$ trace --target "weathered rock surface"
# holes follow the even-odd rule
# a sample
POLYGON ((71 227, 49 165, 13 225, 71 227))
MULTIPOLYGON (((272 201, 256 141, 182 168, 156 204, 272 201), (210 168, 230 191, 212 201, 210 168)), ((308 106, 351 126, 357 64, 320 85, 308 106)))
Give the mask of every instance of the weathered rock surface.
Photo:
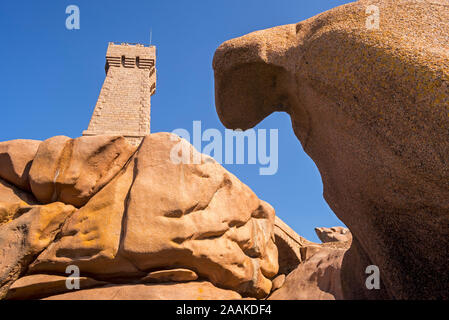
POLYGON ((448 298, 449 268, 449 174, 449 13, 447 1, 360 1, 339 7, 302 22, 255 32, 223 43, 217 50, 214 58, 216 105, 219 117, 227 128, 249 129, 276 110, 290 113, 294 130, 304 149, 316 163, 322 176, 325 198, 334 212, 351 230, 354 242, 345 259, 359 264, 343 263, 342 278, 345 298, 374 298, 419 299, 448 298), (381 290, 366 290, 360 276, 368 265, 378 265, 381 273, 381 290), (380 29, 367 29, 366 19, 373 19, 365 12, 372 3, 380 8, 380 29))
POLYGON ((285 274, 280 274, 272 281, 273 285, 272 287, 272 291, 274 291, 280 288, 284 285, 286 277, 285 274))
POLYGON ((333 227, 329 228, 321 227, 319 228, 315 228, 315 231, 318 237, 323 243, 332 242, 345 242, 350 241, 352 240, 352 236, 350 232, 347 228, 341 227, 333 227))
POLYGON ((30 181, 32 192, 41 203, 47 203, 59 201, 79 207, 83 206, 89 199, 110 181, 120 171, 130 158, 136 149, 122 137, 104 135, 106 136, 87 136, 73 139, 63 136, 56 136, 41 143, 32 164, 30 172, 30 181))
POLYGON ((309 245, 308 245, 301 247, 301 255, 302 261, 305 261, 309 259, 315 254, 323 248, 323 246, 319 244, 311 244, 309 245))
POLYGON ((32 162, 41 142, 36 140, 27 140, 19 139, 10 141, 0 142, 0 177, 20 188, 27 191, 30 191, 29 174, 32 162))
POLYGON ((53 241, 60 228, 64 222, 73 212, 75 208, 69 205, 65 205, 62 203, 54 203, 44 206, 29 207, 27 212, 23 213, 20 217, 0 225, 0 299, 5 296, 10 285, 21 276, 31 261, 53 241))
POLYGON ((193 271, 188 269, 178 268, 176 269, 162 270, 150 272, 148 275, 139 280, 144 283, 149 282, 184 282, 193 281, 198 279, 198 275, 193 271))
POLYGON ((103 286, 108 283, 85 277, 71 277, 69 280, 67 277, 55 275, 37 274, 22 277, 13 283, 9 289, 6 299, 11 300, 39 299, 50 296, 64 293, 70 291, 67 287, 67 280, 72 281, 79 281, 79 289, 75 290, 82 290, 97 286, 103 286))
POLYGON ((268 204, 258 199, 250 189, 211 158, 206 158, 199 164, 187 163, 175 164, 170 158, 172 151, 179 145, 181 150, 186 150, 191 162, 201 155, 185 141, 165 133, 148 135, 143 142, 134 160, 135 178, 130 192, 123 233, 123 254, 141 270, 148 269, 172 267, 185 267, 208 279, 213 283, 249 296, 262 297, 268 294, 272 288, 270 279, 278 272, 277 252, 274 242, 273 226, 275 216, 273 208, 268 204))
MULTIPOLYGON (((176 136, 166 133, 157 133, 146 137, 137 152, 121 171, 83 206, 67 219, 58 236, 57 240, 48 246, 28 268, 30 273, 54 273, 63 274, 67 265, 78 265, 82 274, 93 275, 100 280, 127 279, 131 282, 144 278, 149 273, 163 275, 163 270, 179 268, 192 270, 188 278, 186 274, 180 281, 193 280, 194 274, 222 288, 228 288, 247 296, 262 298, 268 295, 271 289, 271 280, 278 272, 278 260, 277 249, 274 243, 274 209, 268 204, 258 199, 250 189, 208 156, 203 158, 190 144, 176 136), (176 163, 172 161, 173 150, 179 151, 186 161, 190 156, 191 163, 176 163), (196 159, 200 159, 197 164, 191 162, 196 159)), ((176 274, 172 274, 174 282, 176 274)))
MULTIPOLYGON (((30 265, 29 270, 34 273, 53 272, 64 273, 67 266, 72 265, 77 265, 83 274, 94 274, 98 276, 112 277, 119 275, 128 277, 143 276, 147 273, 141 272, 118 252, 122 235, 123 216, 126 210, 127 198, 133 179, 133 167, 129 166, 115 177, 112 181, 93 197, 88 203, 73 214, 64 225, 61 231, 59 240, 53 243, 30 265)), ((151 237, 148 233, 147 237, 151 237)))
POLYGON ((32 208, 26 204, 22 202, 1 202, 0 200, 0 225, 2 225, 15 219, 19 217, 23 214, 27 212, 32 208))
POLYGON ((19 202, 25 204, 34 205, 32 204, 37 204, 37 201, 32 194, 24 191, 11 184, 0 178, 0 201, 3 202, 12 202, 10 203, 19 202))
MULTIPOLYGON (((251 190, 209 157, 203 157, 186 141, 167 133, 148 135, 137 152, 117 170, 110 181, 89 196, 88 202, 79 209, 60 203, 38 205, 33 196, 2 180, 0 200, 0 243, 8 243, 7 250, 3 250, 0 266, 1 296, 7 299, 79 299, 115 298, 137 299, 240 299, 241 296, 263 298, 273 291, 283 288, 288 273, 309 260, 322 246, 311 242, 298 235, 280 219, 275 217, 273 207, 257 198, 251 190), (82 291, 72 291, 66 288, 66 267, 75 264, 83 275, 79 278, 82 291), (187 282, 185 288, 175 283, 187 282), (180 155, 181 164, 173 160, 180 155), (198 277, 209 281, 197 282, 198 277), (148 285, 162 282, 163 286, 148 285)), ((42 143, 33 164, 43 167, 41 176, 47 175, 55 167, 51 161, 67 162, 74 155, 64 156, 57 153, 69 145, 71 149, 76 143, 64 137, 55 137, 42 143)), ((328 292, 320 289, 323 284, 309 279, 307 284, 310 297, 327 297, 328 292)), ((332 274, 325 281, 333 281, 332 274)))
POLYGON ((147 284, 125 285, 110 285, 102 287, 76 291, 49 297, 43 300, 228 300, 241 299, 241 296, 236 292, 218 288, 209 282, 204 281, 202 282, 193 282, 174 284, 176 283, 166 284, 147 284))
POLYGON ((275 218, 274 230, 275 236, 275 243, 278 251, 279 274, 288 274, 292 271, 303 261, 302 256, 302 251, 304 247, 312 243, 299 235, 277 216, 275 218))
POLYGON ((330 300, 343 299, 340 275, 342 261, 345 250, 341 249, 323 248, 308 260, 302 263, 292 272, 286 278, 284 284, 269 297, 269 300, 330 300))

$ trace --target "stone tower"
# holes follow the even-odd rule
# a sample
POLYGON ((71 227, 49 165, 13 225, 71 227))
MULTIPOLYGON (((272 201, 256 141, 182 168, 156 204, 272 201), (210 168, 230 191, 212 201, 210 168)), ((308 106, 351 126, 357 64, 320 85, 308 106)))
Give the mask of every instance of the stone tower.
POLYGON ((84 136, 111 134, 124 136, 133 144, 138 145, 146 134, 150 134, 150 100, 156 89, 156 46, 145 46, 140 44, 116 43, 109 43, 106 56, 106 78, 104 82, 89 125, 87 130, 83 132, 84 136))

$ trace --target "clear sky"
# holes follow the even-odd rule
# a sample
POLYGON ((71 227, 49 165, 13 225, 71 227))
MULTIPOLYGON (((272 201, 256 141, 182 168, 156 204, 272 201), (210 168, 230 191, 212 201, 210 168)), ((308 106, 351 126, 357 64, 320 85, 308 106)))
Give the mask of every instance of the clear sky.
MULTIPOLYGON (((79 136, 87 127, 105 76, 104 68, 107 45, 110 41, 148 43, 152 29, 152 44, 157 45, 157 90, 151 101, 151 132, 171 131, 180 127, 192 131, 193 120, 201 120, 203 129, 216 128, 225 133, 215 111, 212 60, 215 49, 224 41, 257 30, 301 21, 322 12, 351 1, 335 0, 251 0, 139 1, 74 0, 68 1, 17 1, 7 0, 0 3, 0 21, 2 76, 0 80, 0 141, 22 138, 43 140, 56 135, 64 135, 74 138, 79 136), (80 10, 80 30, 67 30, 64 23, 68 15, 65 11, 68 5, 77 5, 80 10)), ((299 234, 313 241, 318 241, 313 227, 342 225, 323 199, 321 178, 315 164, 305 153, 293 133, 289 116, 284 113, 275 113, 259 124, 257 128, 279 128, 279 171, 273 176, 259 176, 259 165, 225 165, 225 167, 245 183, 262 199, 269 202, 276 210, 277 214, 299 234)))

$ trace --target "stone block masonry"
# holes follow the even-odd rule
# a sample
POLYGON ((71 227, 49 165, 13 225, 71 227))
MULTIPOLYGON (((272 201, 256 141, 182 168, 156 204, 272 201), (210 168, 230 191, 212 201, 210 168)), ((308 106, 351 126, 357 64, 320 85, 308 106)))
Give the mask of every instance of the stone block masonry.
POLYGON ((151 96, 155 93, 156 85, 156 46, 146 46, 139 44, 117 43, 109 43, 106 56, 106 78, 104 82, 89 125, 87 130, 82 133, 86 136, 101 135, 121 135, 125 137, 134 145, 139 145, 144 136, 150 134, 150 122, 151 96))

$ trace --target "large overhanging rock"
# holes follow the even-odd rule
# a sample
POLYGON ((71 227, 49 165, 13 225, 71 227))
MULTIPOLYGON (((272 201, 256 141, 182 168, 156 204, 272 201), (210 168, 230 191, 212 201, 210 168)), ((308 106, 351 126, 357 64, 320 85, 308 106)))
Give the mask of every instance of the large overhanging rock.
MULTIPOLYGON (((216 286, 233 290, 245 296, 262 298, 268 295, 271 289, 271 280, 278 272, 277 249, 274 243, 274 208, 260 199, 245 185, 211 158, 202 156, 190 144, 176 136, 166 133, 157 133, 145 137, 139 149, 123 169, 103 188, 69 218, 60 231, 58 239, 42 252, 29 268, 29 272, 38 274, 55 273, 64 274, 68 265, 78 265, 81 274, 90 276, 100 280, 127 282, 146 282, 155 275, 155 271, 182 268, 208 280, 216 286), (179 153, 186 163, 176 161, 179 153)), ((164 272, 179 276, 179 270, 164 272)))
POLYGON ((293 128, 304 149, 316 163, 322 175, 325 198, 335 213, 351 229, 354 240, 343 261, 342 279, 345 298, 448 298, 449 271, 446 264, 449 259, 449 55, 448 47, 449 21, 448 1, 361 1, 339 7, 302 22, 256 32, 223 43, 217 50, 214 58, 216 106, 219 117, 227 128, 249 129, 274 111, 286 111, 291 115, 293 128), (381 290, 367 290, 365 286, 367 265, 376 265, 380 268, 381 290), (380 9, 380 29, 367 28, 368 6, 374 4, 380 9))

